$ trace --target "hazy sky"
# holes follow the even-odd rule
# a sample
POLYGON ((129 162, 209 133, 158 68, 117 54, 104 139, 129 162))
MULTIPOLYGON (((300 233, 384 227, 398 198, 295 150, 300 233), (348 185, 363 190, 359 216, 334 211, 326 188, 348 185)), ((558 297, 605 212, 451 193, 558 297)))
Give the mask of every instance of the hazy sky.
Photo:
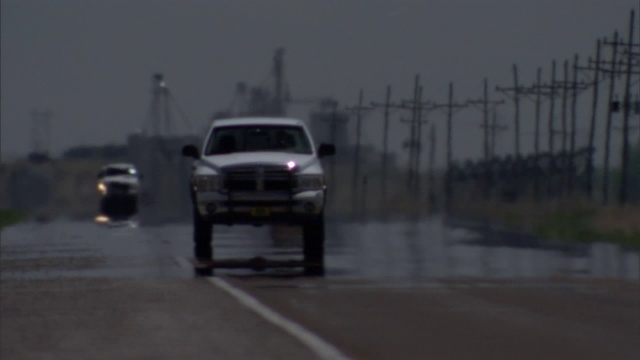
MULTIPOLYGON (((364 89, 366 102, 383 100, 386 84, 393 85, 394 100, 411 97, 414 74, 421 74, 425 98, 444 103, 449 81, 454 83, 456 101, 482 97, 482 78, 488 78, 492 98, 501 98, 494 86, 512 86, 512 64, 519 65, 521 82, 528 85, 534 82, 536 69, 541 66, 547 82, 552 59, 561 62, 577 53, 583 60, 595 54, 596 40, 619 30, 626 37, 630 10, 640 8, 639 0, 225 0, 1 0, 1 149, 3 159, 31 150, 31 111, 50 109, 53 113, 52 150, 56 155, 69 146, 84 144, 124 143, 127 134, 140 128, 149 113, 151 74, 164 72, 169 88, 192 123, 204 126, 212 113, 229 105, 237 81, 259 86, 268 76, 275 48, 285 47, 286 78, 294 99, 334 95, 342 105, 354 105, 360 88, 364 89)), ((481 112, 471 107, 456 114, 456 157, 477 156, 482 151, 481 112)), ((530 150, 533 113, 532 102, 523 102, 523 149, 530 150)), ((377 113, 368 116, 364 143, 380 143, 381 115, 377 113)), ((406 125, 395 122, 392 129, 395 151, 407 132, 406 125)), ((509 125, 514 112, 509 106, 500 108, 499 119, 509 125)), ((500 147, 511 151, 513 141, 510 131, 500 137, 500 147)), ((444 132, 444 114, 430 113, 429 119, 444 132)), ((580 97, 581 109, 590 107, 590 91, 580 97)), ((586 135, 586 127, 581 129, 581 139, 586 135)))

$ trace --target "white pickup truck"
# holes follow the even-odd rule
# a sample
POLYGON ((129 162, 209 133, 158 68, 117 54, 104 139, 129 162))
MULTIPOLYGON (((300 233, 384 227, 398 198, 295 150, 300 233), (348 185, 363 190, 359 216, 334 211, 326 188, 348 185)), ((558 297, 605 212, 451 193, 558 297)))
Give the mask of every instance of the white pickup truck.
POLYGON ((305 273, 312 275, 321 275, 324 271, 324 211, 327 190, 323 170, 319 159, 335 153, 334 144, 322 144, 316 149, 309 131, 302 120, 279 117, 245 117, 215 120, 211 125, 201 150, 194 145, 185 145, 182 150, 183 156, 194 158, 190 181, 190 190, 193 206, 193 226, 194 254, 197 262, 213 261, 212 240, 213 224, 245 224, 256 225, 286 223, 303 226, 303 249, 305 273))

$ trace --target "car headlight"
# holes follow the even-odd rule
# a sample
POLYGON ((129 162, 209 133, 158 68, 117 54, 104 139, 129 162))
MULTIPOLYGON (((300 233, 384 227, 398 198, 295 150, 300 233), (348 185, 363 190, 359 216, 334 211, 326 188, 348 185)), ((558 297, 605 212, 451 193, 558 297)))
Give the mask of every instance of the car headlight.
POLYGON ((201 192, 210 192, 217 191, 221 189, 221 180, 220 176, 216 175, 196 175, 194 181, 194 186, 196 191, 201 192))
POLYGON ((324 179, 323 175, 298 175, 297 178, 297 184, 296 188, 298 191, 315 190, 320 190, 324 188, 324 179))
POLYGON ((105 195, 107 193, 107 189, 106 185, 102 182, 100 182, 97 184, 97 188, 99 192, 103 195, 105 195))

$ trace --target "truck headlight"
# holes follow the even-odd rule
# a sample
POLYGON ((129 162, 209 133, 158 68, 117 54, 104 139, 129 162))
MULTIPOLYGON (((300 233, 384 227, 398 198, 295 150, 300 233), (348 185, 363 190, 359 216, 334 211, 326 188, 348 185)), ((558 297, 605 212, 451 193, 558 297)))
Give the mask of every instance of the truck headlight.
POLYGON ((320 190, 324 188, 324 179, 323 175, 298 175, 297 178, 297 183, 296 190, 300 191, 315 190, 320 190))
POLYGON ((221 185, 220 176, 216 175, 196 175, 194 181, 195 190, 199 192, 212 192, 217 191, 221 189, 221 185))

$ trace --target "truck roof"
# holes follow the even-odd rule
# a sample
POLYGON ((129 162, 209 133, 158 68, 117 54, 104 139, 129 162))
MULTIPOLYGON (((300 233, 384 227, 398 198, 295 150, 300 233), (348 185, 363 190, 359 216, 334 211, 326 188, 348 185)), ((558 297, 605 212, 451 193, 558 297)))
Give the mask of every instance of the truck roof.
POLYGON ((246 125, 286 125, 303 126, 304 122, 301 120, 293 118, 281 117, 240 117, 236 118, 230 118, 214 120, 213 126, 223 126, 246 125))

